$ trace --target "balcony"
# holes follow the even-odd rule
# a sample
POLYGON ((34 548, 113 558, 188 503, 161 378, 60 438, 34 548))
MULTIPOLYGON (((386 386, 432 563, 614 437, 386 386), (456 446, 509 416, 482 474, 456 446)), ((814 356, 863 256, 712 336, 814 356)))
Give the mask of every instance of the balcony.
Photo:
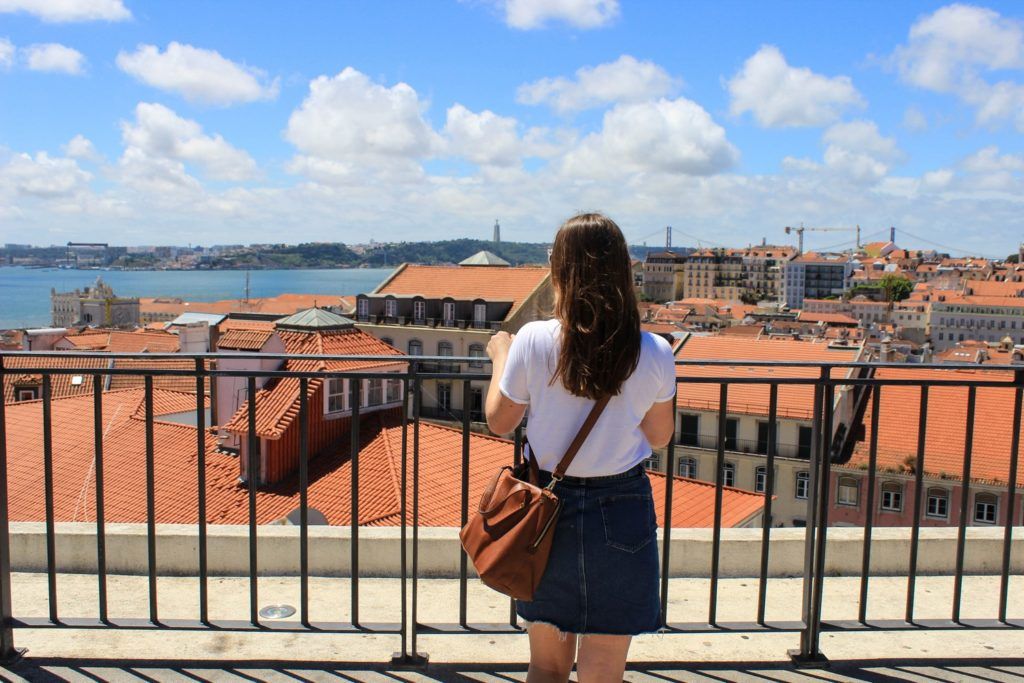
MULTIPOLYGON (((90 657, 107 667, 205 656, 214 659, 338 658, 384 663, 395 653, 391 666, 422 666, 424 650, 445 661, 474 662, 493 656, 506 663, 522 658, 523 642, 501 640, 522 631, 508 600, 481 587, 457 542, 457 526, 431 526, 421 521, 437 512, 426 505, 436 490, 425 467, 429 411, 422 406, 423 380, 453 377, 426 369, 430 363, 458 363, 464 393, 490 373, 475 357, 415 357, 406 373, 329 372, 334 379, 400 378, 404 387, 399 421, 393 424, 399 507, 392 526, 369 525, 358 511, 374 504, 361 484, 359 464, 373 466, 357 410, 353 416, 348 480, 332 480, 329 494, 355 512, 348 521, 319 526, 310 498, 325 475, 309 445, 313 401, 297 401, 299 505, 283 524, 261 522, 260 509, 282 490, 244 489, 243 523, 222 524, 207 516, 219 492, 207 485, 207 408, 201 395, 173 415, 193 414, 192 439, 169 445, 149 435, 132 458, 146 469, 134 490, 145 503, 140 520, 118 520, 110 503, 124 493, 105 487, 121 454, 105 446, 106 394, 95 393, 80 399, 95 433, 73 445, 90 451, 90 473, 84 481, 65 465, 64 412, 51 392, 57 378, 74 373, 93 377, 96 388, 107 374, 143 375, 137 427, 147 435, 169 428, 155 381, 169 375, 194 380, 237 376, 247 382, 251 425, 261 413, 256 376, 297 380, 302 388, 323 377, 320 372, 208 369, 203 361, 217 354, 145 354, 145 359, 195 358, 197 368, 65 369, 44 362, 49 353, 0 353, 0 389, 17 372, 43 375, 44 399, 27 406, 0 403, 0 657, 11 659, 17 646, 31 648, 23 667, 66 666, 66 661, 37 657, 90 657), (195 447, 196 489, 191 492, 199 502, 195 522, 163 524, 156 516, 156 492, 168 487, 156 455, 172 447, 184 452, 195 447), (25 451, 14 446, 27 414, 39 417, 41 505, 45 512, 32 520, 10 507, 12 472, 25 451), (53 498, 74 475, 73 487, 96 519, 71 521, 83 507, 53 498), (295 604, 294 614, 263 608, 295 604), (128 637, 145 645, 124 649, 128 637)), ((718 471, 708 504, 707 528, 681 528, 673 488, 689 485, 670 477, 660 485, 658 542, 662 563, 661 602, 665 636, 638 637, 634 656, 645 660, 639 671, 684 668, 679 646, 698 634, 730 660, 783 655, 786 644, 797 646, 792 658, 801 665, 823 664, 822 644, 833 658, 868 659, 893 642, 914 642, 917 649, 981 657, 1017 656, 1024 619, 1024 549, 1015 502, 1024 372, 977 368, 971 377, 948 380, 835 375, 831 369, 897 367, 851 363, 687 361, 700 366, 801 367, 816 370, 805 377, 708 375, 678 380, 718 384, 724 409, 730 387, 765 384, 774 398, 785 385, 814 387, 806 530, 770 528, 771 488, 758 496, 765 512, 752 528, 728 528, 724 523, 724 443, 718 444, 718 471), (1012 458, 1005 491, 1011 505, 995 527, 969 529, 964 515, 953 528, 925 528, 917 516, 909 526, 880 529, 870 515, 861 528, 830 527, 829 495, 836 481, 829 444, 820 435, 833 433, 835 391, 848 385, 863 387, 875 408, 885 391, 910 386, 921 391, 923 408, 941 387, 967 387, 966 423, 974 428, 976 394, 992 387, 1005 394, 1005 413, 1013 413, 1012 458), (879 638, 882 632, 896 632, 907 641, 879 638)), ((458 522, 467 519, 472 505, 471 412, 459 412, 462 433, 443 430, 463 445, 444 454, 458 463, 448 484, 458 522)), ((915 467, 907 497, 922 500, 922 467, 915 467)), ((508 445, 512 461, 521 459, 521 430, 508 445)), ((244 438, 250 453, 263 452, 254 429, 244 438)), ((675 442, 667 448, 667 469, 674 472, 678 455, 675 442)), ((367 360, 359 357, 290 356, 296 360, 367 360)), ((931 440, 922 433, 918 464, 931 440)), ((968 457, 962 481, 973 482, 968 457)), ((132 354, 91 354, 105 359, 132 354)))

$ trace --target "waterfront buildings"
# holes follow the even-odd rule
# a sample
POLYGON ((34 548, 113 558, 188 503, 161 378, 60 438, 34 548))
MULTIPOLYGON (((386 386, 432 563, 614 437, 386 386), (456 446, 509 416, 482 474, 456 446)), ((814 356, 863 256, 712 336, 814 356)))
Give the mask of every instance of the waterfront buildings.
POLYGON ((95 325, 113 327, 131 328, 140 324, 140 302, 138 298, 116 296, 112 288, 97 277, 94 285, 69 292, 58 292, 51 287, 51 314, 54 327, 69 327, 75 325, 95 325))

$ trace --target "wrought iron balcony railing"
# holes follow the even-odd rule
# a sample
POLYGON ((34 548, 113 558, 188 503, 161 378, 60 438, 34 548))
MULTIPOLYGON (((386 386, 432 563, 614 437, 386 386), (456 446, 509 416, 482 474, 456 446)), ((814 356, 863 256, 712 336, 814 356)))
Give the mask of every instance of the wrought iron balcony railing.
MULTIPOLYGON (((433 378, 462 384, 463 396, 470 396, 472 380, 489 380, 490 372, 469 366, 480 358, 458 357, 408 357, 409 369, 404 373, 223 369, 208 362, 225 356, 216 354, 74 354, 77 358, 193 361, 193 369, 165 365, 123 368, 107 365, 67 367, 48 362, 67 353, 1 352, 0 390, 22 376, 40 376, 43 389, 40 409, 43 456, 47 570, 49 613, 46 617, 20 616, 11 612, 11 563, 8 506, 8 414, 13 404, 0 403, 0 659, 13 657, 17 628, 101 628, 335 632, 393 634, 402 640, 397 659, 408 664, 418 661, 417 638, 422 634, 510 633, 520 628, 513 608, 506 623, 471 622, 467 604, 468 562, 464 553, 460 560, 459 619, 454 623, 421 623, 418 617, 420 502, 420 422, 424 381, 433 378), (402 383, 400 553, 401 609, 388 624, 366 624, 360 619, 360 542, 359 505, 360 415, 359 382, 352 382, 351 412, 350 563, 351 614, 347 622, 311 623, 308 610, 311 598, 309 550, 310 423, 314 407, 306 398, 310 382, 325 379, 399 379, 402 383), (267 377, 298 382, 299 475, 299 620, 269 623, 259 615, 260 558, 257 542, 257 486, 248 486, 249 620, 218 623, 209 618, 208 538, 206 460, 208 432, 205 390, 211 379, 227 377, 245 385, 248 453, 258 453, 257 417, 260 413, 258 381, 267 377), (161 619, 157 611, 157 536, 154 501, 157 472, 152 434, 154 422, 154 380, 170 377, 194 382, 198 496, 198 621, 161 619), (149 617, 144 619, 117 618, 108 611, 106 525, 104 514, 103 378, 126 375, 144 378, 145 482, 149 617), (94 481, 98 603, 98 619, 66 618, 58 610, 54 503, 55 457, 52 386, 56 377, 81 375, 92 388, 94 481), (427 372, 430 363, 462 365, 457 372, 427 372)), ((842 631, 1024 628, 1024 615, 1007 615, 1010 592, 1024 590, 1020 580, 1011 586, 1010 575, 1024 374, 1017 368, 1011 381, 985 376, 990 371, 1007 373, 1006 367, 973 366, 970 378, 876 378, 873 369, 905 366, 892 364, 712 361, 697 360, 688 365, 771 367, 775 372, 738 377, 726 376, 678 377, 677 383, 718 385, 718 428, 711 558, 706 618, 696 623, 667 621, 671 556, 673 477, 666 478, 661 543, 661 600, 664 629, 670 633, 716 633, 787 632, 800 634, 800 647, 793 657, 807 662, 820 659, 819 640, 822 631, 842 631), (969 393, 965 412, 969 435, 974 431, 976 391, 984 387, 998 387, 1006 392, 1005 410, 1013 415, 1012 433, 1006 445, 1011 455, 1005 486, 1008 508, 1004 516, 998 611, 986 619, 961 619, 966 544, 967 496, 962 496, 953 578, 955 591, 949 619, 917 619, 914 602, 922 505, 917 503, 912 525, 904 620, 878 620, 868 615, 873 521, 871 517, 880 394, 893 385, 920 387, 918 447, 913 490, 914 501, 922 501, 929 388, 966 385, 969 393), (718 616, 727 410, 730 387, 745 384, 767 385, 769 394, 767 451, 757 599, 748 621, 724 622, 718 616), (851 385, 873 406, 868 516, 864 529, 859 615, 856 620, 828 621, 822 615, 832 473, 831 443, 821 435, 834 435, 836 390, 851 385), (772 552, 771 526, 780 388, 787 385, 813 386, 812 424, 805 538, 803 542, 803 596, 800 621, 774 622, 765 619, 769 558, 772 552), (816 376, 785 377, 784 367, 817 368, 816 376), (831 370, 846 368, 860 370, 840 377, 831 370)), ((461 474, 457 487, 461 523, 469 517, 470 424, 480 413, 463 409, 459 414, 462 432, 461 474)), ((345 361, 385 360, 393 364, 395 357, 315 356, 232 354, 232 358, 345 361)), ((971 487, 971 443, 968 439, 961 481, 971 487)), ((676 438, 667 446, 667 472, 676 472, 676 438)), ((252 458, 249 481, 258 481, 261 458, 252 458)), ((519 428, 514 435, 514 460, 520 460, 522 439, 519 428)))

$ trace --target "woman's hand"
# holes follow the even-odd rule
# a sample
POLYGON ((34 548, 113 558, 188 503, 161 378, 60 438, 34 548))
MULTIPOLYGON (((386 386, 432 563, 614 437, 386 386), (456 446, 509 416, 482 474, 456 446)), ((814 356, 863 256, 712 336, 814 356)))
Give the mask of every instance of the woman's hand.
POLYGON ((507 355, 510 347, 515 335, 512 335, 505 331, 500 331, 493 335, 490 339, 487 346, 486 351, 490 359, 493 361, 499 358, 504 359, 507 355))

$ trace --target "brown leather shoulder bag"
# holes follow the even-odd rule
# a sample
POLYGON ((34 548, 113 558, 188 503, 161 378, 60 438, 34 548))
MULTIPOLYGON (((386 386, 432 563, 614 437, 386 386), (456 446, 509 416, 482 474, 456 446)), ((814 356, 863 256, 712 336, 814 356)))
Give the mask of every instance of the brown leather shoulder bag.
POLYGON ((560 481, 611 397, 605 397, 597 401, 552 474, 551 482, 545 487, 539 487, 539 470, 531 450, 526 461, 515 468, 506 465, 494 477, 482 495, 477 512, 460 532, 461 542, 482 581, 493 589, 517 599, 527 601, 531 600, 545 570, 550 552, 554 527, 561 509, 561 504, 553 490, 555 484, 560 481))

